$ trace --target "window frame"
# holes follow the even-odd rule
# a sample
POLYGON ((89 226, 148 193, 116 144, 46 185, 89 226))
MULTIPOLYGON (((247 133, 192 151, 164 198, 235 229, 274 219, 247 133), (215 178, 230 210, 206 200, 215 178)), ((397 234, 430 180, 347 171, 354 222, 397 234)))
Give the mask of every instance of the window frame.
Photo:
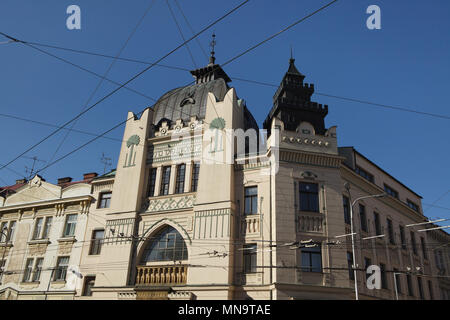
POLYGON ((359 204, 359 211, 360 225, 361 231, 366 232, 368 232, 368 228, 366 210, 364 209, 366 209, 365 205, 361 204, 359 204))
POLYGON ((73 237, 75 236, 78 219, 78 214, 67 214, 66 217, 64 225, 63 233, 62 237, 64 238, 73 237), (74 225, 73 230, 74 231, 71 231, 69 235, 67 232, 69 227, 69 223, 70 225, 74 225), (69 221, 70 217, 72 217, 75 216, 75 221, 69 221))
POLYGON ((66 281, 67 276, 67 272, 70 260, 70 256, 59 256, 57 259, 56 266, 55 266, 53 275, 52 280, 53 282, 62 281, 66 281), (64 259, 67 259, 67 262, 64 262, 66 263, 62 265, 60 261, 64 259), (64 275, 64 277, 61 276, 64 275))
POLYGON ((185 163, 181 163, 183 164, 179 164, 176 166, 176 170, 175 189, 175 194, 180 194, 184 193, 185 185, 186 165, 185 163), (180 173, 181 171, 182 173, 182 174, 180 173))
POLYGON ((156 186, 156 181, 158 168, 156 167, 154 167, 149 169, 148 182, 147 197, 153 197, 155 196, 156 186))
POLYGON ((258 214, 258 186, 248 186, 244 187, 244 216, 253 215, 258 214), (256 189, 256 194, 253 194, 247 195, 247 191, 252 189, 256 189), (247 203, 247 199, 249 199, 250 208, 248 208, 247 203), (255 204, 256 208, 253 208, 255 204))
POLYGON ((374 219, 375 231, 375 235, 382 235, 382 231, 380 218, 380 214, 378 212, 374 211, 374 219))
POLYGON ((299 210, 305 212, 313 212, 320 213, 320 187, 319 183, 313 182, 299 181, 298 184, 299 191, 298 192, 299 206, 299 210), (315 191, 309 191, 308 189, 310 186, 314 186, 314 189, 318 189, 315 191), (302 201, 302 194, 306 199, 306 201, 302 201), (303 185, 306 188, 302 188, 303 185))
POLYGON ((192 166, 191 183, 191 192, 196 192, 198 188, 198 183, 200 167, 200 163, 198 162, 193 162, 192 166))
POLYGON ((103 243, 105 232, 105 230, 103 229, 95 229, 92 231, 91 240, 88 256, 89 255, 100 255, 103 243), (98 232, 103 232, 103 236, 101 238, 97 238, 95 237, 98 232))
POLYGON ((164 166, 162 167, 161 178, 160 191, 159 195, 162 196, 169 195, 170 189, 170 185, 171 171, 171 167, 170 165, 168 166, 164 166), (165 181, 167 177, 167 182, 165 182, 165 181))
POLYGON ((343 195, 343 201, 344 219, 344 223, 348 225, 351 225, 351 221, 350 208, 351 204, 350 203, 350 198, 345 195, 343 195))
POLYGON ((105 209, 110 208, 112 197, 112 191, 103 191, 99 193, 98 209, 105 209), (105 197, 106 196, 108 197, 105 197))
POLYGON ((305 247, 300 249, 301 253, 301 265, 300 269, 304 272, 317 273, 322 273, 323 271, 322 254, 322 250, 321 246, 316 246, 314 247, 305 247), (320 263, 319 267, 315 266, 314 267, 314 263, 315 259, 313 259, 314 255, 317 259, 317 256, 319 256, 319 260, 316 260, 320 263), (306 266, 304 257, 308 257, 308 259, 309 265, 307 265, 306 266), (321 269, 318 271, 316 270, 321 269))
POLYGON ((257 271, 257 249, 258 247, 256 243, 248 243, 243 245, 243 273, 247 274, 252 273, 256 273, 257 271))
POLYGON ((399 195, 398 191, 391 187, 385 183, 384 184, 384 190, 386 193, 394 198, 399 199, 399 195))
POLYGON ((390 244, 394 245, 396 244, 395 240, 395 236, 394 231, 393 221, 391 218, 387 217, 386 220, 387 229, 388 233, 388 239, 390 244))
POLYGON ((92 296, 92 287, 96 286, 95 285, 96 276, 95 276, 90 275, 85 277, 83 284, 82 296, 92 296), (93 282, 92 286, 88 285, 88 284, 92 282, 93 282))

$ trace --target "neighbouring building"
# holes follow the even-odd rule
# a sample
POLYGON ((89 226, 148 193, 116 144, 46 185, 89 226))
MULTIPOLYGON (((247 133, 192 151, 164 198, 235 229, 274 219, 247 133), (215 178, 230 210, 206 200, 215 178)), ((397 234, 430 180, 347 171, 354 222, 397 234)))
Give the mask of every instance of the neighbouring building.
POLYGON ((421 231, 428 219, 423 215, 420 196, 351 147, 338 147, 336 127, 325 128, 328 106, 313 102, 314 85, 305 83, 292 58, 273 100, 273 106, 263 124, 264 137, 245 102, 229 84, 232 80, 211 56, 209 65, 190 72, 195 77, 195 84, 170 90, 138 117, 129 111, 116 169, 101 176, 89 176, 76 183, 66 181, 53 185, 36 176, 30 181, 6 188, 0 201, 1 222, 13 237, 0 243, 5 254, 0 293, 3 298, 142 299, 355 299, 353 267, 355 268, 360 299, 448 299, 448 284, 436 276, 448 269, 448 251, 443 250, 448 234, 443 231, 421 231), (366 270, 372 264, 381 268, 381 289, 367 289, 366 270), (355 263, 350 238, 350 206, 354 200, 353 215, 355 238, 355 263), (61 270, 61 260, 72 271, 70 279, 48 278, 61 270), (69 236, 65 231, 74 220, 77 225, 69 236), (44 237, 46 223, 51 216, 51 231, 44 237), (34 240, 35 229, 39 226, 40 237, 34 240), (384 197, 359 198, 387 193, 384 197))

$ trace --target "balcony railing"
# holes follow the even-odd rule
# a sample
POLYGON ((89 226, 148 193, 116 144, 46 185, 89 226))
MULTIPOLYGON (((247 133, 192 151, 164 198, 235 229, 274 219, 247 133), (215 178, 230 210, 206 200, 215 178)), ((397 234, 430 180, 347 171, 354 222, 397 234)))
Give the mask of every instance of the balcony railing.
POLYGON ((303 232, 323 232, 323 215, 321 214, 303 214, 303 213, 298 215, 298 231, 303 232))
POLYGON ((261 217, 258 213, 253 215, 247 215, 243 217, 242 216, 241 225, 241 233, 244 235, 250 235, 259 234, 260 232, 260 223, 261 217))
POLYGON ((180 285, 186 283, 187 275, 187 266, 183 265, 177 265, 175 266, 138 266, 137 268, 136 285, 180 285))

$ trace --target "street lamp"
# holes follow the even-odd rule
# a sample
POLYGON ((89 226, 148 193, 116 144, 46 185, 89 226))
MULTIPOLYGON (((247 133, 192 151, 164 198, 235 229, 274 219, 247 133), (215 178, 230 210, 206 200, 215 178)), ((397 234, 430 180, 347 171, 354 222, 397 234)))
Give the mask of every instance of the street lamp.
MULTIPOLYGON (((350 213, 351 235, 352 246, 353 266, 354 278, 355 296, 355 300, 359 300, 357 281, 356 263, 355 246, 354 236, 355 236, 354 230, 353 219, 353 206, 360 200, 368 198, 376 198, 383 197, 387 195, 386 193, 382 193, 382 194, 363 196, 357 198, 351 203, 350 208, 350 213)), ((350 185, 347 183, 345 186, 348 192, 350 198, 350 185)))

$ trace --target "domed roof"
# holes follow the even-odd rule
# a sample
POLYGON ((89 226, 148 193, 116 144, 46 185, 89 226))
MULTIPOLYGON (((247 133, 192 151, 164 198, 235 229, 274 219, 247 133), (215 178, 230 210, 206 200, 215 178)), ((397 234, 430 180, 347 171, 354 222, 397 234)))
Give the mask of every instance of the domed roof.
POLYGON ((203 83, 197 83, 192 85, 174 89, 164 94, 154 105, 154 114, 153 125, 159 125, 162 119, 167 120, 174 121, 181 119, 185 122, 189 122, 192 116, 197 116, 198 119, 205 119, 206 107, 209 91, 215 95, 217 101, 223 101, 224 98, 229 88, 227 84, 223 78, 219 78, 203 83))

